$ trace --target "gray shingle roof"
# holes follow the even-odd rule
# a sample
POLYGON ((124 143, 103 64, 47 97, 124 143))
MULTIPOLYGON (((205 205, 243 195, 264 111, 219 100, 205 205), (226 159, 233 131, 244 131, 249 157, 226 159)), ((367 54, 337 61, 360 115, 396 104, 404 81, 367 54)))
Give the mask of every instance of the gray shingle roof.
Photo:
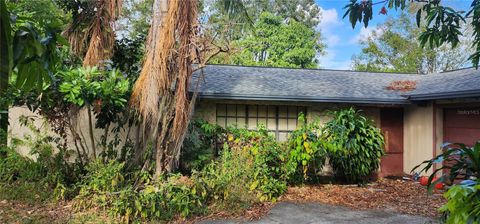
POLYGON ((480 71, 473 68, 467 68, 429 75, 424 77, 417 83, 417 90, 404 94, 412 100, 417 100, 444 99, 462 97, 480 97, 480 71))
MULTIPOLYGON (((480 71, 469 69, 460 70, 432 75, 403 74, 393 73, 379 73, 318 69, 298 69, 242 66, 222 65, 209 65, 204 68, 204 81, 200 82, 199 96, 205 98, 230 99, 270 100, 287 101, 331 102, 358 103, 371 103, 402 104, 409 103, 408 97, 420 96, 427 94, 449 91, 475 90, 480 92, 480 71), (417 81, 417 89, 411 92, 399 92, 385 89, 392 81, 407 80, 417 81)), ((194 80, 199 77, 200 72, 195 72, 194 80)))

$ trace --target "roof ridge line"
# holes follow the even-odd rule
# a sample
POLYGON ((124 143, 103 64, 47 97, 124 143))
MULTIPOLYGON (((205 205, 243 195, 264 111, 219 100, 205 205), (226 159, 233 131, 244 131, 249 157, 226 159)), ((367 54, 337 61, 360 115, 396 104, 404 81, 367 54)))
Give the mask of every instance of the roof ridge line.
POLYGON ((240 67, 261 68, 286 69, 302 70, 321 71, 334 71, 349 72, 368 73, 389 74, 413 75, 420 76, 427 76, 424 74, 415 73, 401 72, 386 72, 366 71, 347 70, 337 69, 316 68, 301 68, 281 67, 266 66, 248 65, 242 65, 222 64, 207 64, 207 66, 210 65, 215 66, 219 66, 240 67))

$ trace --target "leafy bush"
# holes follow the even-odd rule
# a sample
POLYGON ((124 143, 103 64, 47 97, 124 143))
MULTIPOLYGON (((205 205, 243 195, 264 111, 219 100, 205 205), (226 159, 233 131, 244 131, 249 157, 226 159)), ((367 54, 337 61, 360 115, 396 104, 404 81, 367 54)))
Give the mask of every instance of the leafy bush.
POLYGON ((233 208, 244 208, 255 202, 264 201, 275 201, 277 197, 285 192, 287 175, 285 163, 286 163, 286 153, 278 144, 272 136, 269 136, 267 131, 262 127, 258 132, 232 128, 228 130, 227 136, 225 140, 224 148, 218 161, 214 161, 199 172, 194 172, 193 179, 196 184, 196 189, 209 202, 220 207, 233 208))
POLYGON ((384 143, 384 138, 379 129, 375 127, 372 121, 361 115, 357 110, 352 108, 343 110, 331 112, 333 119, 324 126, 324 134, 326 139, 332 147, 329 151, 329 161, 336 175, 343 178, 349 182, 360 183, 366 181, 371 174, 379 168, 380 158, 384 153, 383 149, 384 143))
POLYGON ((446 214, 446 223, 480 223, 480 184, 476 183, 472 186, 464 185, 457 185, 450 188, 444 195, 447 198, 448 202, 439 209, 446 214))
POLYGON ((173 175, 157 183, 153 183, 148 173, 134 172, 130 173, 124 169, 126 164, 113 160, 107 163, 98 160, 87 165, 87 173, 84 177, 80 185, 80 193, 75 199, 75 207, 81 210, 91 208, 101 208, 108 211, 113 217, 118 218, 126 222, 139 219, 144 220, 169 220, 178 217, 185 217, 202 212, 205 210, 200 196, 192 189, 193 185, 189 179, 179 175, 173 175), (136 184, 141 178, 143 183, 141 186, 136 184))
POLYGON ((299 117, 299 124, 301 124, 300 128, 299 128, 290 134, 288 143, 288 147, 290 154, 288 166, 291 173, 290 181, 294 183, 308 181, 314 181, 318 178, 318 174, 323 168, 327 154, 327 150, 328 144, 321 139, 320 132, 320 127, 317 121, 309 124, 305 124, 305 119, 303 113, 299 117))
POLYGON ((25 135, 23 140, 13 138, 11 147, 0 147, 0 181, 2 182, 0 196, 9 199, 17 199, 30 201, 54 199, 63 199, 71 196, 71 189, 61 189, 74 184, 82 172, 74 163, 68 163, 67 150, 62 149, 58 150, 54 145, 58 143, 56 138, 46 135, 44 130, 35 128, 28 118, 22 117, 21 120, 31 131, 33 135, 25 135), (31 149, 30 153, 31 157, 27 157, 20 154, 15 150, 19 146, 25 146, 31 149), (51 192, 55 193, 44 194, 44 192, 51 192))
POLYGON ((480 140, 473 147, 469 147, 464 144, 460 143, 448 144, 444 145, 444 152, 432 159, 423 162, 412 169, 413 172, 423 165, 423 168, 419 170, 419 172, 428 171, 435 163, 439 164, 439 168, 435 169, 429 178, 428 185, 430 190, 438 183, 446 182, 447 183, 453 183, 455 179, 460 178, 468 179, 471 177, 478 179, 480 178, 480 140), (435 181, 433 181, 439 171, 442 171, 442 175, 435 181))
POLYGON ((216 157, 218 156, 219 152, 218 146, 225 132, 223 128, 219 126, 214 124, 210 124, 205 121, 201 120, 195 120, 190 123, 188 131, 186 137, 184 141, 180 159, 180 170, 185 174, 190 174, 194 170, 201 170, 207 165, 216 157))

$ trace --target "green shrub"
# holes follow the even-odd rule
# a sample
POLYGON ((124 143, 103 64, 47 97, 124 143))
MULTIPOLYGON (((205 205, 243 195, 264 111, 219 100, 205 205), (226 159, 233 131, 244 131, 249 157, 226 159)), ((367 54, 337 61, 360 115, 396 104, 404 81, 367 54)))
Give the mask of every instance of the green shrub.
POLYGON ((291 174, 290 178, 290 182, 297 183, 307 181, 314 181, 318 179, 318 175, 321 171, 324 165, 327 154, 327 150, 328 144, 321 139, 320 132, 320 125, 316 122, 305 124, 305 119, 303 114, 300 114, 299 119, 300 128, 292 132, 289 137, 288 143, 288 147, 290 154, 288 166, 291 174))
POLYGON ((448 144, 444 145, 444 152, 434 158, 425 161, 413 168, 412 172, 422 166, 424 167, 418 171, 420 173, 424 171, 426 172, 432 168, 434 164, 438 164, 439 167, 434 170, 433 171, 429 178, 428 183, 429 190, 431 190, 436 184, 445 182, 449 184, 454 182, 458 178, 462 178, 467 179, 471 177, 478 179, 480 178, 480 140, 472 147, 470 147, 460 143, 448 144), (439 171, 442 171, 442 175, 435 181, 433 181, 439 171))
POLYGON ((180 162, 180 169, 182 173, 187 174, 191 174, 192 170, 201 170, 207 165, 214 159, 218 156, 219 151, 218 147, 220 138, 222 138, 225 131, 222 127, 214 124, 210 124, 205 121, 201 120, 195 120, 190 123, 188 131, 185 139, 183 145, 181 153, 180 162))
POLYGON ((102 162, 100 159, 95 162, 90 163, 87 167, 87 173, 81 182, 79 195, 75 199, 75 208, 82 210, 90 208, 101 208, 107 211, 114 217, 126 222, 134 220, 169 220, 179 217, 186 217, 195 214, 201 213, 205 210, 202 199, 194 189, 191 181, 183 176, 177 175, 172 175, 165 179, 157 183, 152 182, 148 173, 142 173, 136 172, 130 173, 124 169, 124 163, 113 160, 107 163, 102 162), (137 185, 136 181, 142 179, 143 185, 137 185))
POLYGON ((439 209, 446 214, 446 223, 480 223, 480 184, 477 184, 473 186, 460 185, 456 185, 450 188, 444 195, 447 198, 448 202, 439 209))
POLYGON ((380 162, 380 158, 384 153, 383 149, 384 143, 384 139, 379 128, 376 128, 373 122, 360 114, 357 110, 352 108, 333 112, 332 111, 333 119, 324 126, 324 133, 326 140, 332 146, 329 151, 329 162, 336 175, 342 178, 349 182, 361 183, 366 181, 379 167, 380 162))
POLYGON ((277 197, 284 193, 286 189, 286 154, 271 135, 262 127, 259 132, 233 128, 229 130, 225 141, 224 148, 218 161, 213 162, 207 166, 200 172, 194 172, 193 179, 196 184, 196 190, 209 202, 215 206, 222 208, 237 209, 245 208, 254 203, 262 201, 275 201, 277 197))

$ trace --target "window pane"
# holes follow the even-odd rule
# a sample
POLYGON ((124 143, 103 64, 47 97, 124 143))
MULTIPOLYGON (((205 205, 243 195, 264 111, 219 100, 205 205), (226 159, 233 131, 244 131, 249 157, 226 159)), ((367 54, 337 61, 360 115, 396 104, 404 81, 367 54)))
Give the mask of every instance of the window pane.
POLYGON ((237 127, 240 128, 245 128, 246 126, 246 120, 247 119, 243 118, 238 117, 237 120, 237 127))
POLYGON ((237 116, 240 117, 244 117, 247 115, 245 114, 246 110, 245 105, 237 105, 237 116))
POLYGON ((266 117, 266 110, 267 110, 266 106, 258 106, 258 116, 261 117, 266 117))
POLYGON ((288 130, 287 119, 285 119, 279 118, 278 123, 279 127, 277 128, 280 130, 286 130, 284 131, 288 130))
POLYGON ((268 130, 276 130, 276 119, 272 118, 270 118, 269 117, 267 126, 268 130))
POLYGON ((249 118, 248 121, 248 129, 252 129, 253 130, 257 128, 257 119, 255 118, 249 118))
POLYGON ((257 106, 255 105, 249 105, 248 108, 248 117, 256 118, 257 116, 257 106))
POLYGON ((285 106, 280 106, 279 108, 278 106, 279 113, 278 111, 279 117, 281 117, 286 118, 288 114, 287 113, 287 107, 285 106))
POLYGON ((231 127, 236 125, 237 123, 236 124, 236 119, 234 118, 227 118, 227 127, 231 127))
POLYGON ((297 107, 295 106, 289 106, 288 111, 288 117, 291 118, 297 118, 298 114, 297 113, 297 107))
POLYGON ((230 104, 228 104, 227 107, 227 116, 236 116, 236 105, 230 104))
POLYGON ((268 106, 268 118, 275 118, 276 116, 276 107, 274 106, 268 106))
POLYGON ((296 129, 297 125, 297 119, 288 119, 288 130, 292 131, 296 129))
POLYGON ((225 128, 225 124, 226 120, 224 117, 217 117, 217 122, 216 120, 217 124, 218 125, 222 127, 225 128))
POLYGON ((226 105, 224 104, 218 104, 216 105, 217 109, 217 116, 226 116, 226 105))

